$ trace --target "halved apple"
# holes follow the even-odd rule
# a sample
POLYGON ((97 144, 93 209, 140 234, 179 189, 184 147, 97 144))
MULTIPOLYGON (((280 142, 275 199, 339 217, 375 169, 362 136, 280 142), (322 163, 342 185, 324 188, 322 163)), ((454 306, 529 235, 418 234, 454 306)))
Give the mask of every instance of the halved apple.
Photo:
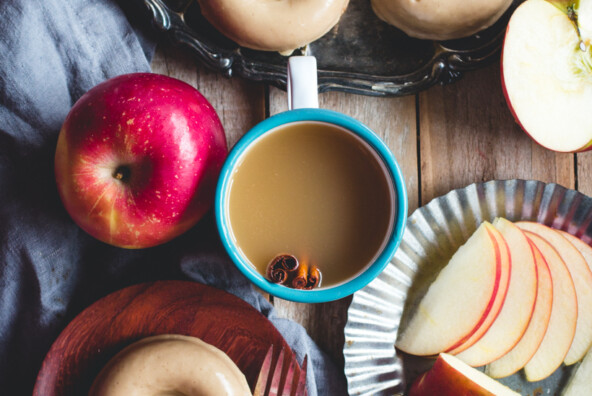
POLYGON ((525 366, 524 369, 527 380, 532 381, 542 380, 552 374, 561 364, 569 350, 575 333, 578 314, 576 291, 569 271, 565 263, 555 248, 539 235, 526 231, 527 236, 539 250, 547 262, 550 272, 553 285, 553 297, 551 314, 549 319, 548 326, 542 341, 535 353, 525 366))
POLYGON ((515 392, 509 388, 496 381, 474 368, 467 365, 455 357, 445 353, 441 353, 430 370, 420 376, 413 384, 409 392, 409 396, 455 396, 464 395, 487 396, 519 396, 519 393, 515 392))
POLYGON ((592 148, 592 117, 590 117, 590 103, 592 103, 592 49, 589 42, 592 37, 592 0, 527 0, 516 9, 509 22, 504 43, 502 57, 502 84, 508 105, 520 126, 537 142, 547 148, 558 151, 571 152, 588 150, 592 148))
POLYGON ((486 318, 494 303, 499 286, 501 274, 501 257, 500 248, 493 234, 495 230, 490 223, 484 222, 455 253, 430 286, 414 311, 405 328, 401 329, 396 345, 401 351, 420 356, 433 355, 445 351, 477 330, 486 318))
POLYGON ((577 299, 577 309, 578 313, 576 331, 571 347, 563 362, 567 365, 571 365, 582 359, 592 344, 592 273, 582 254, 578 251, 576 247, 557 231, 545 225, 531 222, 520 222, 516 224, 524 230, 528 230, 539 235, 552 245, 557 251, 565 263, 572 277, 575 288, 577 299))
POLYGON ((537 247, 529 240, 534 252, 538 279, 537 296, 533 313, 526 330, 519 342, 505 355, 486 366, 485 373, 494 378, 502 378, 513 374, 523 368, 536 352, 542 341, 547 329, 552 308, 553 296, 553 288, 551 276, 548 264, 537 247))
POLYGON ((482 337, 492 324, 497 317, 506 297, 510 279, 511 267, 511 258, 508 244, 503 236, 496 228, 490 230, 500 248, 501 260, 501 272, 498 290, 491 308, 477 330, 472 333, 469 337, 461 340, 451 347, 446 352, 453 355, 457 354, 470 347, 482 337))
POLYGON ((514 347, 521 338, 527 327, 533 312, 537 291, 537 270, 532 247, 525 235, 518 227, 511 222, 503 218, 496 218, 493 224, 500 232, 508 244, 512 263, 509 286, 505 300, 497 317, 485 334, 469 348, 456 355, 456 357, 471 366, 475 367, 487 364, 501 357, 514 347))

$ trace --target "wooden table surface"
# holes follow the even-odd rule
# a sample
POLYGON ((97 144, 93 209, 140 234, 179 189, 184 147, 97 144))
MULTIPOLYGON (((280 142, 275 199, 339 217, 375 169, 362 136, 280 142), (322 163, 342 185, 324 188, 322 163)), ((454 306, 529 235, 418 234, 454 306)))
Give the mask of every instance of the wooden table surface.
MULTIPOLYGON (((515 123, 504 99, 500 81, 499 60, 476 71, 466 73, 462 79, 450 85, 433 87, 416 95, 397 98, 378 98, 334 92, 319 94, 320 107, 339 111, 356 118, 377 132, 391 149, 404 174, 409 196, 409 215, 417 208, 452 189, 463 187, 471 183, 496 179, 532 179, 548 182, 554 182, 590 195, 592 191, 592 153, 575 154, 555 153, 536 145, 515 123)), ((201 91, 216 109, 226 130, 230 148, 249 128, 269 116, 288 109, 285 91, 236 77, 229 79, 216 72, 208 70, 185 51, 164 46, 158 46, 152 66, 154 71, 184 80, 201 91)), ((295 303, 269 297, 279 315, 300 322, 321 348, 329 354, 338 366, 343 367, 343 332, 351 297, 330 303, 314 304, 295 303)))

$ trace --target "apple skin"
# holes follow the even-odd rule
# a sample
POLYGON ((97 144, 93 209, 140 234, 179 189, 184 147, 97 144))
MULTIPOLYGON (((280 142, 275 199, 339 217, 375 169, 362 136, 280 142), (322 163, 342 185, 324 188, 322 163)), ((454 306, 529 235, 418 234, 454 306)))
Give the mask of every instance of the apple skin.
POLYGON ((418 377, 413 383, 408 394, 410 396, 458 396, 462 395, 485 396, 519 396, 519 394, 498 382, 488 377, 480 371, 465 364, 455 357, 448 354, 443 353, 438 356, 431 369, 418 377))
POLYGON ((59 134, 55 158, 55 175, 59 194, 67 211, 75 222, 90 235, 108 244, 128 248, 144 248, 164 243, 181 234, 197 223, 212 205, 218 176, 227 154, 227 143, 222 125, 212 105, 194 88, 183 82, 167 76, 149 73, 133 73, 112 78, 92 88, 76 102, 67 116, 59 134))

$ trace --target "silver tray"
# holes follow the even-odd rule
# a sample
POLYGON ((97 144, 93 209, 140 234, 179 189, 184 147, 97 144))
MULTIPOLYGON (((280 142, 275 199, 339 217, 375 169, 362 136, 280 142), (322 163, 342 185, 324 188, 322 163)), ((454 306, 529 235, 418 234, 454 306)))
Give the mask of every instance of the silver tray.
MULTIPOLYGON (((348 311, 348 318, 345 328, 345 342, 344 346, 345 370, 350 395, 403 395, 416 377, 430 367, 434 360, 406 355, 395 350, 394 345, 400 324, 405 324, 407 308, 413 306, 455 250, 464 243, 482 221, 490 221, 499 216, 513 221, 528 220, 540 222, 568 232, 579 237, 589 245, 592 241, 592 198, 555 184, 546 184, 538 181, 506 180, 473 184, 461 189, 454 190, 418 209, 408 218, 407 227, 395 257, 382 274, 365 288, 355 293, 348 311)), ((576 365, 568 367, 562 365, 553 375, 542 381, 529 383, 520 372, 500 381, 523 395, 558 395, 576 365)))
MULTIPOLYGON (((399 30, 379 20, 372 11, 369 0, 350 0, 350 4, 336 28, 307 47, 308 53, 317 56, 319 93, 333 90, 375 96, 402 96, 416 93, 438 83, 450 83, 460 78, 465 71, 476 69, 487 63, 498 59, 506 26, 512 12, 522 0, 515 0, 509 10, 493 26, 471 37, 455 40, 439 42, 410 38, 399 30)), ((286 57, 276 53, 250 50, 239 46, 219 33, 202 17, 196 0, 142 0, 149 11, 147 16, 160 34, 170 42, 187 48, 208 66, 229 76, 236 75, 252 80, 265 82, 285 90, 286 84, 286 57)))

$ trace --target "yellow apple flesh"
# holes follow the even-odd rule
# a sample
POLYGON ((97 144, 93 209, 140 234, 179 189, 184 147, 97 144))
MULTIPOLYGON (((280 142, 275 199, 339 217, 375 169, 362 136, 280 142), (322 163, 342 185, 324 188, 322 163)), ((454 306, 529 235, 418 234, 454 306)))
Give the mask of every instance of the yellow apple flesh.
POLYGON ((588 266, 583 256, 572 243, 571 243, 557 231, 542 224, 530 222, 520 222, 516 224, 524 230, 528 230, 539 235, 552 245, 557 251, 565 263, 573 280, 577 298, 577 309, 578 313, 576 331, 572 344, 564 362, 567 365, 571 365, 582 359, 592 344, 592 272, 588 266))
POLYGON ((568 352, 572 343, 576 329, 578 313, 576 292, 572 278, 566 264, 552 245, 538 235, 527 231, 526 234, 539 250, 548 264, 553 285, 553 300, 551 314, 546 332, 542 341, 534 355, 523 368, 528 381, 539 381, 549 376, 560 366, 568 352))
POLYGON ((549 266, 538 248, 529 239, 529 243, 533 246, 537 268, 538 285, 537 290, 537 296, 533 313, 526 330, 519 342, 505 355, 486 366, 485 373, 493 378, 502 378, 513 374, 523 368, 536 352, 542 341, 547 330, 549 319, 551 314, 553 299, 553 286, 549 266))
POLYGON ((449 348, 446 352, 453 355, 460 353, 471 346, 481 338, 488 330, 497 317, 504 302, 506 297, 510 279, 511 269, 511 259, 508 244, 502 234, 497 229, 492 229, 492 234, 495 238, 500 248, 501 258, 501 272, 499 286, 498 290, 491 308, 477 330, 472 333, 469 337, 459 341, 453 347, 449 348))
POLYGON ((499 286, 501 271, 501 259, 500 248, 492 233, 496 231, 490 223, 484 222, 473 234, 464 245, 459 248, 439 274, 419 303, 405 327, 401 329, 396 345, 402 351, 419 356, 434 355, 447 350, 461 340, 470 336, 480 325, 486 317, 494 302, 499 286))
POLYGON ((512 263, 511 267, 510 282, 505 300, 497 317, 488 330, 474 345, 455 356, 473 367, 485 365, 501 357, 516 345, 525 331, 532 315, 536 298, 537 286, 537 278, 536 267, 533 250, 524 233, 510 221, 502 218, 498 218, 492 223, 508 243, 512 263))

